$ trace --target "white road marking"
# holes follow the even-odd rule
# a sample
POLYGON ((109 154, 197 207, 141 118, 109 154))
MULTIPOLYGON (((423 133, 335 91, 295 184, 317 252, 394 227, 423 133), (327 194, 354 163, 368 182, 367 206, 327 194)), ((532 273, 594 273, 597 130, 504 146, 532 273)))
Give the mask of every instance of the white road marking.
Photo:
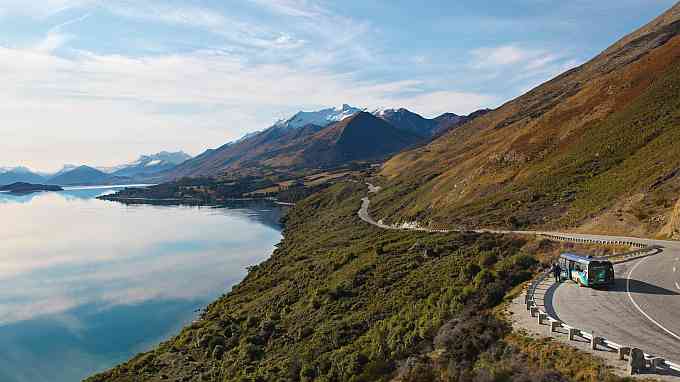
POLYGON ((628 274, 626 282, 626 291, 628 296, 630 300, 639 312, 643 315, 650 321, 658 327, 676 339, 680 341, 680 335, 678 335, 666 328, 654 319, 641 309, 639 305, 634 300, 630 291, 630 279, 633 272, 639 265, 645 262, 649 258, 647 257, 642 260, 636 264, 632 268, 628 274))
POLYGON ((676 288, 680 290, 680 284, 677 282, 675 282, 675 284, 676 288))
POLYGON ((677 270, 675 266, 674 265, 673 269, 674 274, 677 270))

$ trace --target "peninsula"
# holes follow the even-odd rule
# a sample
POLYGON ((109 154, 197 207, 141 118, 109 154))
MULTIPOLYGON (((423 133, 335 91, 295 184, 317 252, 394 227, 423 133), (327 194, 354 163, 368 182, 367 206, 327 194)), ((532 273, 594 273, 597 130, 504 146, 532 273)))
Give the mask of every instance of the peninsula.
POLYGON ((17 182, 4 186, 0 186, 0 191, 20 194, 23 193, 28 193, 48 191, 64 191, 60 186, 52 185, 34 184, 22 182, 17 182))

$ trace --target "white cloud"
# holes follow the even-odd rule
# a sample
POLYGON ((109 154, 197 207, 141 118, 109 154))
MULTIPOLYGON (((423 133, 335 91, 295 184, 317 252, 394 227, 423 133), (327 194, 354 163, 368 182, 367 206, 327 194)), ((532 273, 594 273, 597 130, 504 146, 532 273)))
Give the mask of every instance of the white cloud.
POLYGON ((50 31, 43 40, 42 40, 31 48, 34 50, 45 53, 50 53, 63 46, 68 40, 72 38, 70 35, 60 33, 54 31, 50 31))
POLYGON ((318 4, 305 0, 248 0, 251 2, 264 7, 272 11, 289 16, 300 17, 315 18, 327 13, 327 11, 318 4))
POLYGON ((11 164, 12 159, 21 158, 33 162, 24 164, 39 168, 59 166, 63 163, 82 163, 83 158, 96 158, 98 165, 111 165, 145 152, 163 149, 186 149, 196 154, 208 147, 218 146, 247 132, 268 126, 280 113, 301 108, 350 103, 369 108, 384 105, 403 105, 427 114, 449 111, 467 111, 488 103, 490 99, 485 96, 452 92, 428 92, 419 81, 366 82, 357 80, 352 73, 339 74, 329 70, 301 68, 294 65, 276 64, 249 65, 240 56, 219 51, 199 51, 191 53, 133 57, 82 52, 66 58, 50 53, 50 49, 39 50, 0 48, 0 113, 4 116, 0 134, 14 138, 0 142, 0 163, 11 164))
POLYGON ((474 56, 473 66, 477 68, 490 68, 515 64, 529 59, 541 53, 535 51, 521 48, 515 45, 506 45, 490 48, 480 48, 472 51, 473 58, 474 56))
POLYGON ((524 93, 529 90, 567 70, 576 66, 582 62, 571 57, 565 52, 556 53, 545 49, 527 48, 522 47, 522 44, 513 43, 495 47, 488 47, 477 49, 471 52, 471 61, 469 65, 475 78, 484 78, 489 81, 501 79, 514 89, 513 93, 517 95, 524 93))
POLYGON ((39 19, 43 19, 66 10, 81 7, 88 5, 95 4, 97 0, 3 0, 0 6, 0 16, 5 15, 14 15, 27 16, 39 19))
MULTIPOLYGON (((39 42, 27 47, 0 47, 0 112, 3 116, 0 135, 13 138, 0 141, 0 165, 24 164, 40 169, 55 169, 63 163, 86 163, 96 165, 114 165, 143 153, 167 149, 184 149, 194 154, 270 125, 277 118, 296 111, 346 103, 369 108, 397 104, 431 116, 447 111, 468 112, 496 101, 487 95, 442 90, 419 80, 392 80, 368 81, 360 77, 364 68, 384 64, 366 42, 373 29, 370 23, 335 14, 313 2, 288 0, 250 0, 258 6, 297 20, 280 31, 276 25, 241 19, 207 8, 188 5, 174 6, 155 0, 140 2, 113 0, 104 2, 53 0, 52 14, 60 9, 81 7, 84 15, 55 26, 39 42), (101 12, 132 20, 203 29, 223 38, 225 45, 179 53, 170 53, 160 48, 149 54, 107 54, 74 49, 79 36, 67 32, 68 27, 90 16, 101 17, 101 12)), ((28 1, 23 11, 31 10, 35 2, 28 1)), ((428 59, 421 57, 414 62, 426 63, 428 59)))

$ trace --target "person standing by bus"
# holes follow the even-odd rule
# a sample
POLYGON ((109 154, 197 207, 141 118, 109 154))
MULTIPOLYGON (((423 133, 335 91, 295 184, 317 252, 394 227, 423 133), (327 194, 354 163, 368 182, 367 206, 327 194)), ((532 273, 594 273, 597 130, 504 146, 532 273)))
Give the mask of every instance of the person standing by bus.
POLYGON ((552 272, 556 283, 560 283, 561 281, 561 268, 559 264, 558 263, 554 263, 552 267, 552 272))

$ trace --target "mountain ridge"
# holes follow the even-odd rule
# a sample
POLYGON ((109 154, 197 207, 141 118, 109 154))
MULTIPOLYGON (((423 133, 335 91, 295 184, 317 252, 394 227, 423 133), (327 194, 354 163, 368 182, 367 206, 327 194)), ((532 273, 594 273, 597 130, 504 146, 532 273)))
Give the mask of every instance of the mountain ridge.
MULTIPOLYGON (((322 148, 323 145, 334 145, 336 141, 326 139, 329 133, 320 133, 326 129, 332 130, 334 125, 340 124, 361 114, 376 117, 371 121, 376 125, 380 119, 396 129, 418 137, 418 142, 412 137, 407 139, 410 143, 394 146, 390 144, 379 147, 392 147, 382 154, 363 158, 350 155, 346 157, 359 160, 383 158, 396 152, 391 148, 398 146, 402 149, 417 143, 421 144, 435 136, 476 118, 483 110, 454 119, 441 118, 427 119, 404 108, 379 110, 370 113, 345 104, 342 108, 323 109, 317 112, 301 112, 286 120, 280 121, 262 131, 247 134, 242 138, 225 144, 215 149, 211 149, 180 165, 176 169, 161 174, 163 181, 186 177, 221 176, 228 172, 243 175, 261 175, 267 171, 297 171, 307 168, 314 168, 323 165, 339 164, 342 160, 327 161, 332 157, 339 158, 338 153, 332 154, 330 147, 322 148), (323 115, 322 124, 309 123, 302 125, 300 115, 323 115), (310 149, 304 150, 303 145, 310 145, 310 149), (320 158, 325 158, 326 162, 319 162, 320 158), (314 157, 313 152, 321 157, 314 157)), ((383 137, 377 135, 365 138, 379 143, 383 137)), ((404 140, 394 134, 390 134, 390 139, 404 140)), ((384 133, 391 129, 378 129, 384 133)), ((344 150, 350 149, 345 146, 344 150)))
POLYGON ((585 227, 604 233, 618 233, 639 230, 639 234, 655 234, 662 231, 661 222, 668 218, 668 208, 655 207, 654 199, 665 200, 660 205, 672 205, 680 188, 680 180, 672 175, 680 165, 680 154, 673 142, 677 142, 680 96, 677 91, 680 72, 680 6, 676 5, 672 10, 627 36, 584 64, 566 72, 456 130, 447 133, 424 147, 399 154, 386 163, 381 173, 392 191, 384 194, 375 204, 380 216, 388 220, 403 221, 419 220, 425 223, 470 226, 572 228, 585 227))

